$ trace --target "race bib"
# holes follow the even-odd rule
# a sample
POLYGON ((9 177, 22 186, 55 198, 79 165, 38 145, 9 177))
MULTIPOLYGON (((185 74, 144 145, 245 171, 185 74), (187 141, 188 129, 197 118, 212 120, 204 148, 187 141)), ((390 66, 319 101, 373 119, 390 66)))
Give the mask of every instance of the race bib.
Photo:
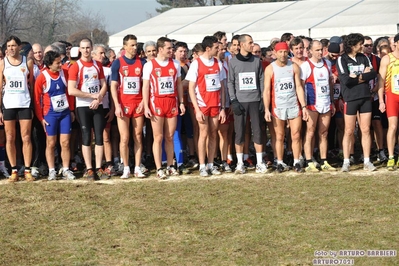
POLYGON ((353 65, 349 66, 349 73, 352 74, 359 75, 363 73, 365 68, 366 67, 362 64, 360 65, 353 65))
POLYGON ((256 90, 255 73, 256 72, 246 72, 242 73, 239 73, 239 90, 256 90))
POLYGON ((294 82, 292 77, 288 77, 286 78, 282 78, 278 80, 277 81, 276 83, 278 92, 281 93, 290 93, 295 89, 294 82))
POLYGON ((317 91, 318 95, 324 97, 328 97, 329 95, 329 84, 328 80, 322 79, 324 80, 317 80, 316 85, 317 83, 317 91))
POLYGON ((395 74, 393 77, 392 82, 392 93, 397 94, 399 94, 399 74, 395 74))
POLYGON ((174 80, 172 76, 169 76, 165 77, 160 77, 158 78, 158 82, 159 94, 161 95, 165 95, 174 94, 174 80))
POLYGON ((124 77, 123 84, 123 94, 135 95, 139 94, 141 88, 140 77, 124 77))
POLYGON ((51 97, 51 101, 53 109, 53 111, 57 112, 61 112, 69 108, 69 104, 65 92, 64 94, 53 96, 51 97))
POLYGON ((211 92, 215 91, 219 91, 221 87, 220 81, 219 74, 207 74, 206 76, 205 74, 206 90, 206 91, 211 92))
POLYGON ((339 99, 340 95, 340 84, 338 83, 336 84, 334 84, 334 97, 335 101, 337 99, 339 99))
POLYGON ((25 80, 24 77, 16 76, 18 77, 13 77, 9 78, 8 85, 8 93, 15 94, 21 94, 25 93, 25 88, 24 84, 25 80))
POLYGON ((91 81, 90 82, 86 82, 84 83, 85 89, 86 90, 81 90, 87 92, 91 94, 95 94, 100 92, 100 85, 98 81, 91 81))

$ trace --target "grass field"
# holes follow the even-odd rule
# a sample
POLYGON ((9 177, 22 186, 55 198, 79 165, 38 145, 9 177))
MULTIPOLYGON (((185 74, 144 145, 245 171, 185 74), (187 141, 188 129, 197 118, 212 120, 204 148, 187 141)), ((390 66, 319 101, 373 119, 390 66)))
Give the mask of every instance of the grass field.
MULTIPOLYGON (((20 182, 15 184, 7 184, 5 180, 0 180, 0 265, 313 265, 316 251, 363 250, 399 250, 399 172, 387 172, 384 168, 369 174, 361 170, 348 173, 302 174, 290 173, 258 175, 253 172, 238 176, 226 173, 220 177, 201 178, 195 174, 158 182, 153 176, 144 180, 121 180, 116 177, 110 180, 89 183, 83 180, 69 181, 52 181, 40 180, 33 183, 20 182)), ((355 265, 399 265, 399 257, 372 258, 364 257, 351 257, 355 265)))

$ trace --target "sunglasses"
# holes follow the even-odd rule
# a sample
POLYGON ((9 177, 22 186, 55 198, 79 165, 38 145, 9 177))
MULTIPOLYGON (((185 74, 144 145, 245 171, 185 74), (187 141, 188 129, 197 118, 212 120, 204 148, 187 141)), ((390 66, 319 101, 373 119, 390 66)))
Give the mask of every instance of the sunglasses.
POLYGON ((371 45, 373 44, 364 44, 363 46, 368 48, 373 46, 371 45))

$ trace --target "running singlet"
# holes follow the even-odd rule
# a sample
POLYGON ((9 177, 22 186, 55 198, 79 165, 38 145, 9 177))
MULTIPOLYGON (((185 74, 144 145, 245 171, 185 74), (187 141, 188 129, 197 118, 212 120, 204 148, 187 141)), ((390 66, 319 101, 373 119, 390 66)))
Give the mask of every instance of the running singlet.
POLYGON ((31 98, 30 93, 28 85, 28 78, 29 72, 27 64, 27 60, 25 56, 22 56, 22 63, 16 66, 11 65, 7 57, 5 57, 4 62, 4 69, 3 74, 5 82, 4 90, 3 102, 4 108, 8 109, 11 108, 30 108, 31 98))
POLYGON ((330 99, 330 89, 329 85, 330 75, 328 66, 324 58, 321 67, 316 67, 308 58, 307 62, 310 67, 311 71, 309 77, 305 81, 305 90, 307 102, 307 106, 309 106, 309 109, 315 111, 322 113, 328 112, 330 109, 331 100, 330 99))
POLYGON ((151 59, 152 67, 153 67, 150 75, 151 93, 151 97, 161 97, 159 98, 166 97, 173 98, 177 96, 177 90, 176 86, 177 78, 177 70, 174 64, 173 59, 169 59, 169 61, 166 67, 161 67, 155 59, 151 59))
POLYGON ((395 57, 392 53, 389 53, 390 62, 387 68, 386 76, 385 81, 385 88, 386 92, 391 93, 398 95, 399 95, 399 59, 395 57))
POLYGON ((220 74, 221 69, 219 68, 219 64, 217 59, 213 57, 213 66, 207 66, 202 62, 201 57, 197 59, 198 65, 198 78, 197 85, 195 89, 198 105, 200 107, 216 107, 220 106, 221 101, 220 100, 220 91, 221 87, 220 74))
POLYGON ((119 72, 120 79, 118 84, 120 84, 118 93, 119 101, 122 105, 130 104, 134 102, 140 102, 142 99, 142 74, 143 66, 138 56, 133 64, 131 65, 126 62, 123 56, 119 58, 120 65, 119 72))
POLYGON ((43 89, 43 107, 45 115, 50 111, 55 112, 61 112, 69 108, 68 95, 66 94, 67 86, 66 80, 62 69, 59 73, 59 77, 57 79, 53 79, 50 75, 47 70, 45 70, 42 72, 46 80, 46 85, 43 89))
POLYGON ((282 67, 277 66, 275 62, 272 62, 271 64, 273 68, 272 84, 273 88, 271 91, 272 107, 275 108, 290 108, 298 105, 295 85, 294 78, 294 74, 293 63, 290 61, 288 61, 286 66, 282 67))
MULTIPOLYGON (((77 63, 79 69, 78 74, 78 79, 77 84, 81 84, 80 91, 92 94, 96 94, 100 92, 101 88, 100 75, 100 70, 97 62, 93 59, 93 65, 89 67, 83 65, 83 63, 79 60, 75 63, 77 63)), ((88 98, 76 97, 76 107, 88 107, 93 100, 94 99, 88 98)), ((100 106, 102 103, 100 101, 100 106)))

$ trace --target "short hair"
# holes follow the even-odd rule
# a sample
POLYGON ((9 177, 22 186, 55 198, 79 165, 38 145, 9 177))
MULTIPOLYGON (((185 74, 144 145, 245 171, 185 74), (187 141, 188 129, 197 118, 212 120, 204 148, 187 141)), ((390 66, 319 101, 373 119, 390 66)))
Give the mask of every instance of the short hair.
POLYGON ((137 41, 137 37, 136 36, 132 34, 130 34, 126 35, 123 39, 123 45, 126 45, 129 40, 133 40, 137 41))
POLYGON ((296 37, 291 40, 289 46, 291 50, 293 47, 298 45, 302 43, 303 45, 303 41, 300 37, 296 37))
POLYGON ((100 47, 104 48, 105 52, 106 50, 106 46, 103 44, 94 44, 93 47, 92 52, 93 54, 97 54, 97 49, 100 47))
POLYGON ((240 34, 238 39, 239 43, 245 42, 246 41, 246 37, 248 37, 253 38, 248 34, 240 34))
POLYGON ((48 67, 51 65, 52 65, 56 58, 59 58, 61 56, 60 53, 51 50, 51 51, 46 52, 46 54, 44 56, 43 60, 44 64, 48 67))
POLYGON ((364 40, 371 40, 372 42, 372 38, 369 36, 364 36, 364 40))
POLYGON ((358 33, 352 33, 348 35, 347 35, 343 42, 344 50, 346 54, 351 53, 352 49, 352 47, 358 44, 358 43, 362 43, 364 42, 364 38, 362 34, 358 33))
POLYGON ((309 44, 309 48, 308 46, 309 50, 311 50, 314 44, 319 43, 321 44, 321 42, 317 40, 312 40, 309 44))
POLYGON ((114 52, 115 55, 115 51, 111 48, 109 46, 106 50, 106 57, 110 58, 110 55, 111 51, 114 52))
POLYGON ((144 43, 143 48, 145 52, 147 48, 147 47, 152 46, 156 47, 156 43, 153 41, 148 41, 144 43))
POLYGON ((214 36, 205 36, 202 42, 202 45, 205 51, 207 47, 212 48, 214 43, 218 43, 218 39, 214 36))
POLYGON ((79 43, 79 45, 80 47, 80 43, 83 42, 89 42, 91 47, 93 47, 93 43, 91 39, 86 37, 84 38, 82 38, 79 43))
POLYGON ((219 42, 223 37, 224 36, 226 36, 226 32, 218 31, 216 32, 212 35, 218 39, 219 42))
POLYGON ((166 37, 161 37, 157 40, 156 47, 157 51, 159 51, 159 48, 163 48, 164 47, 166 42, 168 42, 172 43, 171 39, 170 39, 166 37))
POLYGON ((61 41, 57 41, 62 43, 65 44, 66 47, 71 47, 72 45, 72 44, 66 41, 60 40, 61 41))
POLYGON ((195 53, 204 52, 204 48, 202 44, 203 43, 197 43, 197 45, 196 43, 192 49, 192 53, 195 53))
POLYGON ((314 40, 310 37, 306 37, 303 39, 309 40, 307 41, 312 42, 314 40))
POLYGON ((174 45, 174 47, 177 51, 178 48, 182 47, 188 50, 188 46, 187 43, 178 41, 178 43, 177 41, 174 45))
POLYGON ((262 47, 261 50, 261 54, 264 58, 265 57, 268 51, 272 51, 273 50, 269 47, 262 47))
POLYGON ((9 42, 14 40, 17 44, 19 47, 22 43, 21 40, 16 36, 12 35, 10 36, 6 39, 5 44, 7 44, 9 42))
POLYGON ((60 42, 54 42, 52 45, 56 46, 58 48, 58 52, 62 55, 66 55, 66 45, 64 43, 60 42))
POLYGON ((379 53, 380 53, 385 49, 387 49, 388 53, 392 52, 390 46, 388 45, 381 45, 379 48, 379 53))
POLYGON ((140 42, 138 42, 137 45, 137 52, 136 53, 140 56, 143 52, 144 51, 143 47, 144 43, 140 42))
POLYGON ((293 37, 293 34, 291 33, 284 33, 281 37, 281 39, 280 37, 281 42, 285 42, 290 41, 292 35, 293 37))
POLYGON ((234 40, 240 41, 239 40, 240 35, 234 35, 231 40, 232 43, 233 41, 234 40))
POLYGON ((326 47, 330 46, 329 45, 329 41, 330 42, 328 39, 324 38, 320 40, 321 43, 323 48, 326 47))

